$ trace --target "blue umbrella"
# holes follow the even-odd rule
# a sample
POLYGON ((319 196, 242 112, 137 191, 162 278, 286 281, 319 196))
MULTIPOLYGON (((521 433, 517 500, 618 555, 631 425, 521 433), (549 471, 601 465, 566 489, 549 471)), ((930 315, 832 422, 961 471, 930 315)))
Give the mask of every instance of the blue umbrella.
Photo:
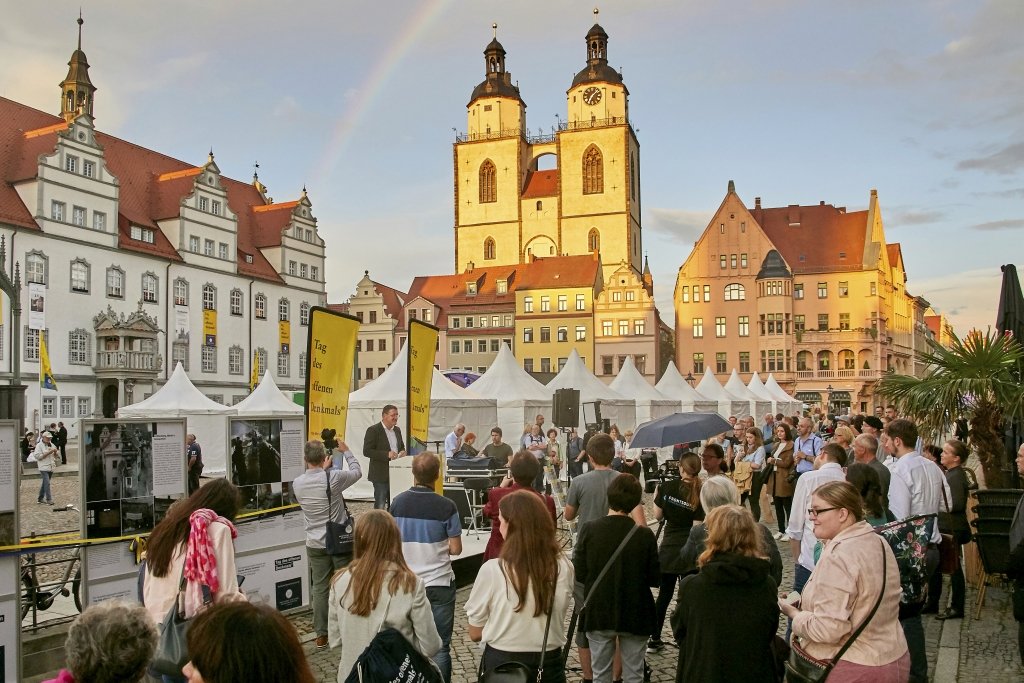
POLYGON ((729 422, 716 413, 676 413, 672 415, 642 424, 637 428, 629 445, 630 448, 657 448, 682 443, 697 442, 733 429, 729 422))

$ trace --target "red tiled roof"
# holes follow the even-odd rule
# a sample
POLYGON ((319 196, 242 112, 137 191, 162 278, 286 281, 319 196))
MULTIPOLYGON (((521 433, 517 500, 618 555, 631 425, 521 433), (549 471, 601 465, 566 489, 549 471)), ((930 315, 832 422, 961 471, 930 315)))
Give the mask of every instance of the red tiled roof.
POLYGON ((340 313, 349 313, 349 303, 340 303, 334 304, 328 303, 326 307, 329 310, 340 313))
POLYGON ((407 295, 399 290, 390 287, 377 282, 373 282, 375 291, 382 296, 384 308, 388 316, 396 320, 401 318, 401 313, 404 302, 408 300, 407 295))
POLYGON ((527 174, 522 195, 523 199, 554 196, 558 196, 558 172, 555 168, 555 170, 529 171, 527 174))
MULTIPOLYGON (((119 182, 119 248, 175 260, 183 260, 158 228, 157 221, 179 215, 181 200, 192 192, 196 175, 202 172, 201 168, 97 131, 97 142, 102 146, 106 165, 119 182), (130 225, 155 228, 157 232, 155 245, 130 239, 130 225)), ((58 133, 68 126, 60 118, 0 97, 0 193, 0 221, 21 227, 38 229, 30 210, 24 205, 14 187, 16 183, 34 179, 37 173, 39 155, 54 153, 58 133)), ((228 205, 238 217, 238 270, 241 275, 278 282, 282 280, 276 269, 258 249, 280 244, 281 230, 289 223, 294 202, 269 206, 257 189, 250 184, 222 177, 222 183, 228 195, 228 205), (252 255, 253 264, 245 263, 245 255, 252 255)))
POLYGON ((862 264, 867 226, 867 211, 848 212, 832 205, 817 205, 750 209, 751 214, 781 254, 794 273, 811 272, 826 270, 860 269, 862 264))
POLYGON ((887 253, 890 269, 898 269, 903 275, 903 282, 906 283, 907 279, 904 267, 900 243, 892 243, 886 245, 887 253))
POLYGON ((600 261, 596 254, 539 258, 520 267, 520 281, 517 289, 533 289, 559 287, 573 287, 592 286, 597 279, 600 268, 600 261))
MULTIPOLYGON (((407 303, 420 296, 442 309, 436 319, 440 321, 446 320, 449 309, 458 306, 464 310, 470 307, 478 307, 482 310, 491 311, 502 305, 507 305, 513 311, 515 302, 514 291, 518 283, 517 269, 523 266, 508 265, 481 268, 477 267, 473 271, 450 275, 417 276, 411 284, 408 293, 404 298, 407 303), (503 279, 507 282, 507 293, 498 295, 496 282, 503 279), (467 295, 467 282, 477 282, 477 295, 467 295)), ((399 327, 404 329, 405 321, 399 315, 399 327)))

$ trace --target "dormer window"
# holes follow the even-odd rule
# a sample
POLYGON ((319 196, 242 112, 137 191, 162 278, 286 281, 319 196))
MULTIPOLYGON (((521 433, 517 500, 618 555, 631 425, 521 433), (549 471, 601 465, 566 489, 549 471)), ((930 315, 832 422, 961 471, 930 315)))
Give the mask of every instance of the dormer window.
POLYGON ((211 208, 212 213, 216 215, 220 215, 222 211, 222 207, 221 202, 217 200, 213 200, 212 203, 212 210, 211 208))
POLYGON ((153 229, 133 225, 130 229, 130 233, 131 239, 146 242, 151 244, 155 242, 155 234, 153 229))
POLYGON ((477 293, 477 282, 466 282, 466 290, 467 296, 475 296, 477 293))
POLYGON ((497 280, 496 284, 496 288, 497 294, 507 294, 507 280, 501 279, 502 280, 497 280))

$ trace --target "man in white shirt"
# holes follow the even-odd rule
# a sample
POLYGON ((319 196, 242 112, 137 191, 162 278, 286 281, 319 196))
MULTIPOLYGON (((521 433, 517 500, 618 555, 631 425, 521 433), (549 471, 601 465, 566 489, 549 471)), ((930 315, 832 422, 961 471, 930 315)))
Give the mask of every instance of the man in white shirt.
POLYGON ((798 435, 794 444, 794 458, 796 462, 795 466, 797 473, 801 475, 815 469, 815 462, 818 455, 822 450, 824 443, 818 435, 813 433, 813 425, 811 419, 805 417, 800 420, 797 426, 798 435))
MULTIPOLYGON (((888 495, 889 509, 898 520, 920 515, 937 515, 940 509, 948 511, 951 494, 947 480, 938 465, 924 457, 915 449, 918 439, 918 429, 912 421, 904 419, 894 419, 886 426, 882 441, 883 448, 896 460, 890 467, 892 473, 888 495)), ((901 614, 901 620, 911 657, 910 683, 927 682, 927 660, 923 627, 921 617, 922 611, 911 615, 901 614)), ((933 519, 931 537, 926 556, 927 569, 925 583, 929 581, 933 573, 938 570, 939 556, 938 545, 941 540, 937 520, 933 519)))
POLYGON ((455 425, 454 429, 446 436, 444 444, 446 460, 452 458, 455 453, 459 451, 462 445, 462 438, 465 432, 466 428, 464 424, 460 423, 455 425))
POLYGON ((813 532, 813 521, 808 512, 813 491, 823 484, 833 481, 844 481, 846 476, 840 464, 846 461, 847 455, 845 449, 837 443, 829 443, 822 448, 814 462, 816 469, 800 476, 796 483, 791 511, 786 533, 790 540, 792 556, 798 558, 795 565, 793 590, 798 593, 802 591, 814 567, 814 548, 817 540, 813 532))

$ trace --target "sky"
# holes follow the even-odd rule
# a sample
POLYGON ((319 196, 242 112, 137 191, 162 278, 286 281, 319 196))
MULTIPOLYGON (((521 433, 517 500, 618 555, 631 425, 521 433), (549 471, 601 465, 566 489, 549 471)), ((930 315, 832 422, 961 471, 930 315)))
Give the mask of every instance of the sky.
MULTIPOLYGON (((878 189, 888 242, 901 242, 909 288, 948 316, 958 333, 994 325, 1003 263, 1024 264, 1024 136, 1024 3, 1019 0, 756 0, 615 0, 601 4, 598 20, 609 34, 609 64, 622 69, 641 150, 643 251, 649 252, 657 303, 664 319, 673 320, 672 294, 676 273, 722 200, 730 179, 748 207, 760 196, 765 207, 827 202, 853 211, 866 208, 871 189, 878 189)), ((52 113, 59 113, 59 87, 76 40, 79 6, 85 19, 83 42, 96 92, 95 122, 102 131, 194 164, 203 164, 211 147, 224 175, 248 181, 258 160, 260 178, 276 201, 295 200, 306 185, 327 251, 327 292, 331 303, 347 300, 366 269, 374 280, 405 290, 414 276, 454 272, 452 142, 466 127, 465 107, 473 88, 484 78, 483 48, 492 39, 492 22, 507 53, 506 66, 522 91, 530 132, 549 131, 565 113, 565 92, 585 62, 585 35, 594 22, 593 5, 565 0, 385 0, 374 4, 349 0, 124 2, 115 0, 0 1, 0 95, 52 113)))

